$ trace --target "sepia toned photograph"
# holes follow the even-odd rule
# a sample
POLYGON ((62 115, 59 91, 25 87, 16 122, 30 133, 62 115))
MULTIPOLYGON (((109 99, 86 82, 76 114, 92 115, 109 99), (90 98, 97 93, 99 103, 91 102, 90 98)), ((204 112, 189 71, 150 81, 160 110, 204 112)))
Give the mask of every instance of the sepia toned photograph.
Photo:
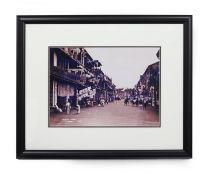
POLYGON ((48 120, 49 122, 48 127, 161 127, 160 112, 160 66, 161 46, 117 47, 103 47, 61 46, 59 47, 49 47, 49 115, 48 120))

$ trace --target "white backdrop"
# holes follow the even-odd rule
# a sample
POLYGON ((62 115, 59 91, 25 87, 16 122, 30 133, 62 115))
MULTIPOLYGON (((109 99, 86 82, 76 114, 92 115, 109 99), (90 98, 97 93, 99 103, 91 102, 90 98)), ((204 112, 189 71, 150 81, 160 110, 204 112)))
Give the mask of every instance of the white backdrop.
POLYGON ((0 134, 1 142, 0 146, 1 152, 0 161, 0 174, 13 174, 22 175, 30 173, 31 175, 44 174, 48 174, 52 175, 59 174, 89 174, 93 175, 102 174, 119 174, 124 175, 129 173, 138 174, 158 174, 165 175, 169 174, 173 175, 185 173, 195 175, 202 172, 205 174, 209 174, 208 163, 208 152, 209 142, 208 137, 209 129, 208 104, 209 94, 207 91, 209 88, 208 73, 209 57, 208 59, 209 20, 208 22, 209 13, 208 9, 209 5, 209 0, 203 0, 199 1, 193 0, 189 1, 177 0, 173 1, 161 0, 142 0, 116 1, 108 0, 104 1, 92 0, 76 0, 72 1, 68 0, 60 0, 58 1, 46 0, 42 2, 44 0, 8 0, 6 1, 1 1, 0 9, 1 19, 0 37, 1 39, 0 45, 1 51, 1 67, 0 72, 1 80, 1 84, 0 88, 1 96, 0 104, 1 108, 1 121, 0 134), (105 14, 193 14, 194 21, 193 30, 193 55, 194 53, 193 69, 194 91, 193 95, 194 101, 193 106, 193 130, 194 148, 193 153, 194 155, 192 160, 101 160, 82 161, 78 160, 24 160, 20 161, 15 159, 15 68, 15 61, 16 27, 15 14, 105 14))
MULTIPOLYGON (((90 24, 70 24, 66 25, 50 24, 42 25, 28 24, 26 27, 26 149, 31 150, 53 150, 57 149, 66 150, 94 149, 101 150, 107 149, 111 150, 120 149, 150 150, 157 149, 183 149, 183 24, 147 24, 149 25, 141 24, 122 24, 118 25, 112 24, 102 24, 98 25, 90 24), (161 127, 121 128, 87 128, 48 128, 48 47, 53 45, 80 46, 152 46, 161 45, 161 93, 160 97, 161 105, 160 113, 161 127)), ((140 64, 140 62, 135 62, 135 64, 140 64)), ((121 67, 120 62, 117 67, 121 67)))

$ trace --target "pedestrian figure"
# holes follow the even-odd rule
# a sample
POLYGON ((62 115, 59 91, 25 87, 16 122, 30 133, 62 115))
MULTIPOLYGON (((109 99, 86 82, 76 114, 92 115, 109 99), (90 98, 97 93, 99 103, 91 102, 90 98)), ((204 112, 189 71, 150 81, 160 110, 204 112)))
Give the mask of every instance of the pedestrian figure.
POLYGON ((81 113, 80 112, 80 105, 75 106, 77 107, 77 114, 81 113))
POLYGON ((141 99, 140 98, 138 104, 139 102, 139 108, 142 109, 143 109, 143 100, 141 99))
POLYGON ((77 110, 77 114, 81 113, 80 112, 80 106, 78 102, 78 98, 76 96, 75 102, 75 106, 77 110))
POLYGON ((125 98, 124 102, 124 106, 125 104, 127 106, 129 102, 129 99, 127 98, 125 98))
POLYGON ((131 102, 133 107, 134 105, 138 106, 139 100, 138 102, 138 98, 133 99, 131 102))
POLYGON ((146 98, 143 103, 143 107, 146 111, 147 102, 146 98))
POLYGON ((71 105, 69 101, 66 103, 67 113, 68 114, 70 114, 71 105))

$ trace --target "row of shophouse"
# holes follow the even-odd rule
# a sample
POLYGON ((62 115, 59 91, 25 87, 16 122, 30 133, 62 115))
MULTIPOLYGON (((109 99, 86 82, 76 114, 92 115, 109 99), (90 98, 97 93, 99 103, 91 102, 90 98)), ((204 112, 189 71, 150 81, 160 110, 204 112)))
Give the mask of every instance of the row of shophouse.
POLYGON ((147 97, 148 97, 149 100, 151 105, 155 107, 155 108, 159 110, 160 98, 160 61, 161 53, 160 55, 161 50, 158 50, 157 54, 156 52, 156 56, 160 60, 148 66, 145 71, 143 75, 141 75, 139 80, 136 86, 136 88, 141 95, 147 97))
MULTIPOLYGON (((120 88, 121 89, 116 89, 116 97, 122 98, 137 99, 142 100, 146 100, 148 101, 150 105, 157 107, 159 106, 160 92, 160 61, 158 61, 148 66, 142 76, 141 74, 139 80, 137 83, 134 87, 135 88, 128 88, 124 89, 120 88)), ((158 58, 159 59, 160 59, 160 55, 159 50, 156 55, 158 58)))
POLYGON ((141 75, 139 80, 137 84, 135 90, 137 95, 137 91, 140 96, 147 98, 152 106, 156 106, 157 107, 159 106, 160 92, 160 61, 157 62, 152 64, 148 66, 143 75, 141 75))
POLYGON ((111 78, 104 74, 101 68, 102 64, 98 60, 94 60, 84 48, 67 48, 69 47, 62 48, 58 48, 52 47, 54 48, 49 48, 50 56, 50 107, 53 108, 56 104, 60 108, 64 107, 68 100, 72 106, 76 106, 80 103, 87 98, 91 100, 93 104, 98 103, 101 98, 107 101, 113 101, 115 96, 115 86, 113 83, 111 78))

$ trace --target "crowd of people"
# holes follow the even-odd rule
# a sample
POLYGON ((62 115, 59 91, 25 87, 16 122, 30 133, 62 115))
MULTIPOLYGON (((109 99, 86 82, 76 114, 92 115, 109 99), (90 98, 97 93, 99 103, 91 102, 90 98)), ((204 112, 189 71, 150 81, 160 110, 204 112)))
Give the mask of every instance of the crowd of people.
POLYGON ((94 99, 87 97, 85 97, 80 100, 75 99, 71 98, 66 99, 66 103, 64 104, 63 104, 62 108, 60 107, 56 104, 54 110, 55 113, 59 113, 66 112, 66 114, 70 114, 73 110, 76 111, 76 114, 79 114, 81 110, 81 107, 91 107, 95 106, 95 105, 99 107, 103 107, 110 102, 112 102, 115 100, 107 100, 107 99, 105 100, 104 98, 100 98, 96 103, 96 105, 93 100, 94 99))
POLYGON ((124 100, 124 105, 126 106, 130 104, 133 106, 140 107, 145 110, 146 110, 148 105, 151 105, 151 99, 148 97, 141 98, 135 97, 136 98, 125 97, 124 100))

